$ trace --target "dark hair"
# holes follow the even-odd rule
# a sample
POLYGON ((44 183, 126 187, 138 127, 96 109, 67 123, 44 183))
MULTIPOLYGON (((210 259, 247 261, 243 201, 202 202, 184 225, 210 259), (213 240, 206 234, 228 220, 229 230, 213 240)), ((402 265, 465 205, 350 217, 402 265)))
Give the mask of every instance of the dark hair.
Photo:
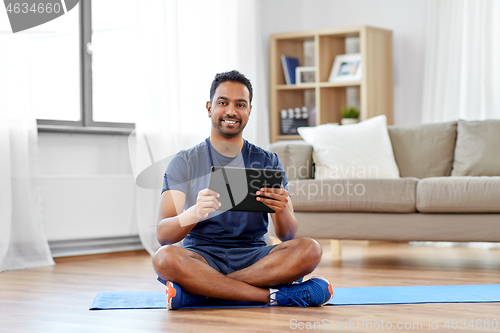
POLYGON ((236 70, 232 70, 232 71, 220 73, 216 74, 215 78, 212 83, 210 91, 210 101, 212 102, 213 97, 217 88, 221 83, 229 81, 241 83, 247 87, 249 91, 250 105, 253 97, 253 91, 252 86, 249 79, 242 74, 236 70))

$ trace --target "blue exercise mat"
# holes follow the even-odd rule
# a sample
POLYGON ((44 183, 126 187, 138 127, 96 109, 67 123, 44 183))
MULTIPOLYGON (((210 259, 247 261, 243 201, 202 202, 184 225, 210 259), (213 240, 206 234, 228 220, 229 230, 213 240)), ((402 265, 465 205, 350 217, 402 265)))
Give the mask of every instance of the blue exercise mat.
POLYGON ((339 288, 333 288, 334 296, 328 304, 333 305, 370 305, 393 304, 441 303, 468 303, 491 302, 500 302, 500 284, 498 285, 459 285, 437 286, 411 286, 389 287, 361 287, 339 288))
MULTIPOLYGON (((392 287, 362 287, 334 288, 334 297, 327 305, 371 305, 394 304, 441 303, 467 303, 500 302, 500 285, 452 285, 450 286, 414 286, 392 287)), ((165 291, 157 291, 153 292, 99 292, 89 310, 125 309, 164 309, 166 305, 166 296, 165 291)), ((234 302, 221 300, 209 299, 203 303, 192 308, 237 307, 260 307, 264 304, 249 302, 234 302)))
MULTIPOLYGON (((165 291, 155 291, 153 292, 99 292, 89 310, 130 309, 166 309, 166 295, 165 291)), ((252 302, 241 302, 213 299, 208 299, 199 305, 188 307, 191 308, 210 308, 219 307, 223 308, 234 307, 261 307, 265 304, 252 302)))

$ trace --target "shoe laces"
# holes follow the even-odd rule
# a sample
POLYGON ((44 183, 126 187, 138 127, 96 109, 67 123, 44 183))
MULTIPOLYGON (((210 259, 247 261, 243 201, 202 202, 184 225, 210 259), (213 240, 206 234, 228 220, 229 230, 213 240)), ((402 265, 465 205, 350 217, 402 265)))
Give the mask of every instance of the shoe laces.
POLYGON ((291 301, 290 302, 287 306, 290 306, 292 302, 301 307, 302 309, 310 305, 306 301, 312 296, 309 290, 305 285, 304 288, 296 288, 295 290, 287 291, 281 291, 279 290, 270 294, 270 300, 274 295, 275 299, 263 306, 264 307, 272 305, 274 303, 279 304, 279 301, 287 300, 291 301))

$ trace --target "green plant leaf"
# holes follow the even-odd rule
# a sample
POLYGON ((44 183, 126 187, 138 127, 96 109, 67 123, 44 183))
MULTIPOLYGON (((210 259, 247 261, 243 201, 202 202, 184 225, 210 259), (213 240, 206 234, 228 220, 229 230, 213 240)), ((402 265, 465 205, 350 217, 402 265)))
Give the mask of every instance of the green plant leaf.
POLYGON ((346 107, 342 108, 342 117, 345 118, 353 118, 355 119, 359 117, 359 112, 357 108, 352 106, 348 106, 350 107, 346 107))

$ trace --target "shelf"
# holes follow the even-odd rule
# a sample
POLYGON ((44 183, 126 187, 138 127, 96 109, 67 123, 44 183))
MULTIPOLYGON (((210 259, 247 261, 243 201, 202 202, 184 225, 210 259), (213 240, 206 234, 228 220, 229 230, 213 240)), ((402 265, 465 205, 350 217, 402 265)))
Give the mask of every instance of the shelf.
POLYGON ((304 84, 282 85, 277 85, 276 88, 278 90, 298 90, 311 89, 315 89, 316 85, 315 83, 306 83, 308 84, 304 84))
POLYGON ((386 115, 388 124, 392 124, 393 119, 393 74, 392 51, 392 32, 388 30, 366 26, 351 27, 303 31, 297 32, 273 34, 270 39, 270 57, 269 63, 270 85, 270 141, 300 139, 300 135, 281 135, 281 125, 280 110, 305 106, 311 111, 314 107, 314 123, 319 125, 334 122, 340 123, 342 115, 341 110, 349 104, 358 106, 360 113, 360 119, 364 120, 379 115, 386 115), (361 80, 346 82, 329 82, 330 73, 336 57, 348 53, 361 53, 363 73, 361 80), (299 59, 299 64, 306 66, 314 66, 316 70, 315 74, 316 82, 294 85, 286 85, 285 76, 281 59, 282 54, 299 59))
POLYGON ((347 82, 320 82, 319 85, 320 88, 337 87, 350 87, 361 86, 361 81, 351 81, 347 82))
POLYGON ((337 87, 352 87, 361 86, 361 81, 351 81, 347 82, 331 82, 309 83, 304 84, 284 85, 277 85, 276 88, 278 90, 296 90, 315 89, 318 85, 320 88, 337 87))
MULTIPOLYGON (((282 33, 273 35, 271 36, 277 40, 281 40, 302 39, 309 40, 314 38, 314 36, 329 36, 334 35, 338 37, 356 37, 360 35, 361 31, 368 26, 353 26, 355 27, 328 28, 324 29, 312 30, 301 31, 282 33)), ((367 27, 373 29, 378 29, 373 27, 367 27)))

